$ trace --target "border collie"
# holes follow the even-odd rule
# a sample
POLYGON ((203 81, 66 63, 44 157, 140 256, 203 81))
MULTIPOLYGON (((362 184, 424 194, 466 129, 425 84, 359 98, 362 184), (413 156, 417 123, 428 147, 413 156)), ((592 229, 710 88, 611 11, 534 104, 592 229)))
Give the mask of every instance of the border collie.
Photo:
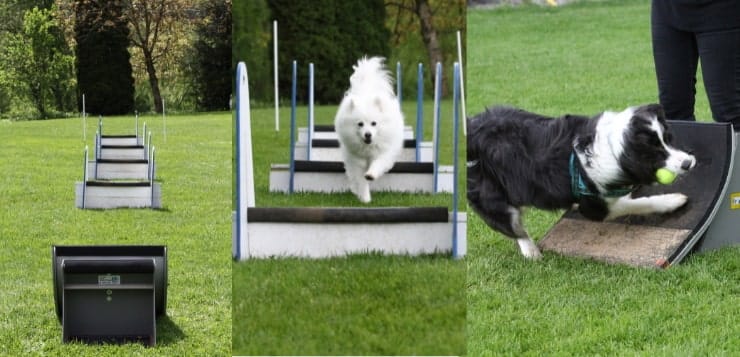
POLYGON ((517 241, 522 254, 528 258, 540 258, 541 253, 522 225, 521 210, 525 205, 548 210, 572 208, 575 204, 583 216, 593 220, 607 220, 626 215, 642 215, 671 212, 687 203, 687 195, 676 193, 633 198, 631 194, 639 185, 656 184, 656 170, 664 168, 676 175, 684 174, 695 166, 696 160, 694 156, 671 146, 671 135, 667 128, 662 107, 656 103, 642 106, 628 108, 621 112, 604 112, 592 118, 570 115, 559 118, 551 118, 509 107, 492 107, 468 120, 467 171, 468 200, 473 208, 491 228, 517 241))

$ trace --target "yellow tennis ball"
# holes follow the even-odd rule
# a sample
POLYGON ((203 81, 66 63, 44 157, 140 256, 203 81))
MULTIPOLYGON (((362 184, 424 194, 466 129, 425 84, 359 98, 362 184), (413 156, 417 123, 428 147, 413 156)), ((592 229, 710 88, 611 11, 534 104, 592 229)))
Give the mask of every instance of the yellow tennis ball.
POLYGON ((665 168, 661 168, 656 171, 656 177, 657 181, 661 184, 667 185, 673 183, 676 177, 675 173, 665 168))

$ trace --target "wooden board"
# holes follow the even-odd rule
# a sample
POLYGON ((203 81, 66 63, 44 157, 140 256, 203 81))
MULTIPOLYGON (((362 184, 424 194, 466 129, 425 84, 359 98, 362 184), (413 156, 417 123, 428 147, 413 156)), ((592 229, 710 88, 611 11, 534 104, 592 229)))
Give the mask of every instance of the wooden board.
POLYGON ((542 249, 552 251, 569 256, 591 258, 609 263, 621 263, 640 267, 661 268, 667 267, 670 257, 687 238, 692 233, 690 229, 665 228, 645 225, 634 225, 612 222, 597 222, 577 219, 563 218, 548 233, 538 244, 542 249))

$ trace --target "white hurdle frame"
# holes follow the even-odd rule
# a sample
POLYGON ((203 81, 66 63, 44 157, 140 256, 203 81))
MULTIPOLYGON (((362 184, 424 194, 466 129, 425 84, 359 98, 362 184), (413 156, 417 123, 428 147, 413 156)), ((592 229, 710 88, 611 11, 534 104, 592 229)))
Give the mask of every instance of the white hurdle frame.
MULTIPOLYGON (((433 142, 423 142, 423 125, 424 77, 423 64, 419 63, 417 69, 417 90, 416 113, 415 140, 416 144, 411 161, 420 162, 432 162, 432 176, 428 183, 428 187, 420 190, 422 192, 452 192, 452 188, 445 184, 440 185, 440 175, 444 176, 441 182, 446 183, 451 179, 451 167, 439 165, 439 146, 440 138, 438 134, 440 125, 442 64, 438 62, 435 69, 435 75, 433 117, 433 142)), ((270 178, 272 191, 295 192, 296 160, 296 148, 299 144, 295 134, 296 126, 296 112, 297 62, 293 60, 292 69, 291 121, 290 150, 289 164, 273 164, 270 178)), ((402 182, 418 182, 414 177, 419 177, 413 174, 402 177, 392 173, 387 177, 383 178, 371 185, 371 189, 378 191, 395 190, 397 182, 395 175, 402 182)), ((307 130, 307 142, 301 142, 301 154, 308 156, 302 157, 302 161, 313 161, 312 149, 313 145, 313 139, 316 135, 313 130, 307 130)), ((313 119, 313 102, 312 98, 314 83, 314 76, 311 63, 309 66, 309 95, 308 122, 310 128, 314 128, 313 119)), ((317 184, 303 189, 310 192, 315 190, 326 192, 326 185, 317 184)), ((401 97, 401 79, 397 78, 397 97, 401 97)), ((399 185, 398 190, 405 192, 413 192, 412 188, 399 185)), ((318 148, 325 158, 330 150, 339 150, 335 149, 318 148)), ((397 77, 401 77, 401 65, 399 61, 396 66, 397 77)), ((339 181, 338 185, 326 183, 332 187, 340 188, 343 184, 339 181)), ((318 159, 320 160, 337 161, 337 159, 318 159)), ((323 179, 314 182, 325 182, 323 179)))

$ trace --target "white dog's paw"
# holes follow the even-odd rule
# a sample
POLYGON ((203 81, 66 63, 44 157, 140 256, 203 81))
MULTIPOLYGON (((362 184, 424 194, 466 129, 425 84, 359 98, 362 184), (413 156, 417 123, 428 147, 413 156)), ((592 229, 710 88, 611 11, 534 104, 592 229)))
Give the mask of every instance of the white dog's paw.
POLYGON ((371 202, 371 197, 369 193, 368 191, 368 193, 360 194, 358 194, 356 195, 361 202, 366 204, 371 202))
POLYGON ((353 188, 352 191, 359 200, 363 203, 370 203, 371 201, 371 197, 369 185, 365 182, 366 183, 359 183, 359 185, 358 186, 353 188))
POLYGON ((519 246, 521 253, 525 258, 533 260, 537 260, 543 257, 539 249, 533 241, 529 238, 520 238, 516 240, 519 246))
POLYGON ((373 165, 365 172, 364 176, 366 180, 371 181, 377 180, 379 178, 383 175, 384 171, 380 170, 376 167, 378 165, 373 165))
POLYGON ((679 193, 674 193, 670 194, 665 194, 651 197, 651 201, 654 203, 654 207, 657 212, 664 213, 671 212, 683 206, 687 203, 688 199, 686 195, 679 193))

